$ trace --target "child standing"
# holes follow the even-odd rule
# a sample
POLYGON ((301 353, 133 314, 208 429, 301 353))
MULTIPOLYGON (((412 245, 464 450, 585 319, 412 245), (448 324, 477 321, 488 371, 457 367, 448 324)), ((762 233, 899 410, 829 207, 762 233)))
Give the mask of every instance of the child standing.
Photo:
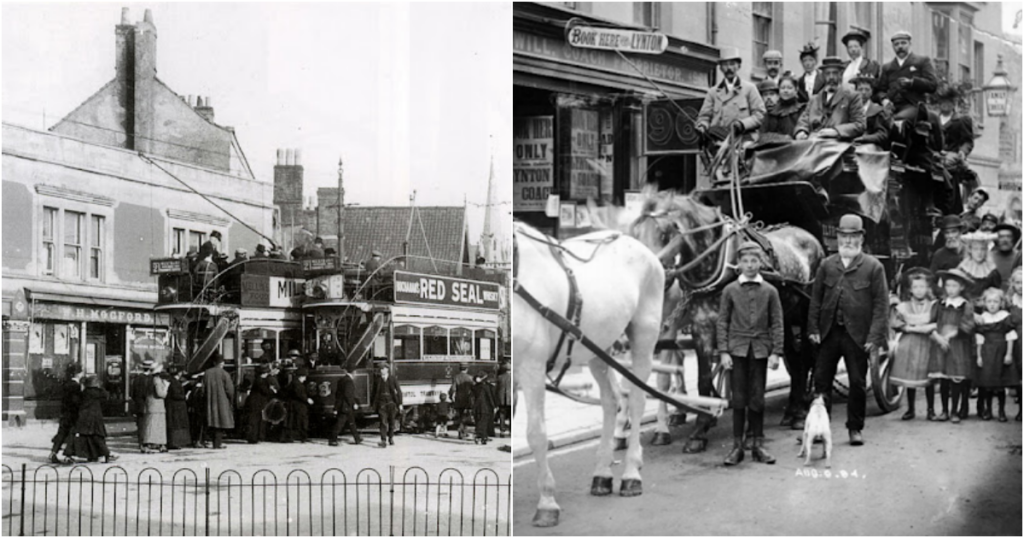
MULTIPOLYGON (((907 387, 908 399, 908 409, 901 419, 908 420, 915 418, 916 389, 922 387, 926 388, 927 410, 927 420, 935 420, 934 407, 934 381, 928 377, 929 363, 934 345, 929 335, 935 330, 938 305, 932 293, 931 272, 922 268, 915 268, 908 271, 906 275, 904 290, 905 299, 892 312, 891 327, 898 333, 898 343, 894 352, 894 364, 890 379, 892 383, 907 387)), ((943 414, 938 419, 948 420, 947 402, 943 401, 943 414)))
POLYGON ((1003 291, 995 288, 985 290, 982 297, 985 310, 976 319, 977 363, 975 382, 979 389, 979 398, 982 408, 981 419, 987 421, 992 420, 992 395, 996 395, 999 405, 999 413, 998 418, 1000 422, 1008 422, 1005 410, 1007 371, 1012 369, 1013 361, 1013 346, 1011 342, 1018 340, 1018 336, 1009 312, 1003 309, 1003 291))
POLYGON ((724 462, 728 467, 740 463, 744 456, 743 439, 746 422, 749 418, 752 439, 751 456, 755 461, 772 464, 776 461, 763 447, 763 418, 767 368, 777 369, 783 348, 784 331, 781 302, 777 290, 765 281, 760 273, 763 251, 757 243, 746 240, 738 249, 740 276, 724 288, 717 323, 717 339, 722 366, 731 373, 734 445, 724 462))
POLYGON ((956 268, 948 271, 940 271, 939 275, 944 281, 942 286, 946 296, 940 303, 936 318, 937 326, 931 337, 940 348, 932 356, 929 368, 929 376, 941 379, 943 394, 943 408, 947 406, 947 394, 952 396, 951 419, 952 423, 958 423, 967 417, 971 380, 974 364, 974 325, 973 304, 963 296, 964 290, 973 284, 973 280, 960 269, 956 268))
POLYGON ((435 437, 439 437, 442 435, 448 438, 448 428, 451 411, 450 402, 447 401, 447 394, 441 393, 439 396, 439 401, 436 407, 435 437))

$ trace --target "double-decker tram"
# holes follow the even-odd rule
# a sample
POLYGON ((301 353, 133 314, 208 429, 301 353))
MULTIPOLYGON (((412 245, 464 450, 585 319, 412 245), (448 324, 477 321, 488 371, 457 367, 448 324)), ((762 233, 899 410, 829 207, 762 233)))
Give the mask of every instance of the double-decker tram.
POLYGON ((370 274, 358 267, 336 268, 335 259, 304 260, 307 267, 306 298, 302 308, 307 350, 316 350, 324 362, 341 366, 354 373, 360 406, 367 406, 376 375, 375 363, 390 364, 403 392, 403 421, 421 405, 437 403, 439 394, 449 391, 452 380, 462 365, 467 365, 470 375, 494 375, 502 349, 499 332, 502 303, 501 274, 476 271, 478 275, 495 281, 479 280, 452 275, 393 270, 391 265, 370 274))

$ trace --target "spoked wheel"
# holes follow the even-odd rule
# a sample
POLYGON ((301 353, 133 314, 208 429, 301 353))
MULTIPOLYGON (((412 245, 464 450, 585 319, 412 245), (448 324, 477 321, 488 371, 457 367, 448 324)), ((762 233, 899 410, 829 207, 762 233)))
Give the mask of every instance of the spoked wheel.
POLYGON ((896 385, 890 382, 890 377, 893 360, 891 354, 885 350, 876 350, 869 359, 870 377, 870 388, 874 395, 875 400, 882 414, 890 412, 898 408, 904 392, 904 387, 896 385))

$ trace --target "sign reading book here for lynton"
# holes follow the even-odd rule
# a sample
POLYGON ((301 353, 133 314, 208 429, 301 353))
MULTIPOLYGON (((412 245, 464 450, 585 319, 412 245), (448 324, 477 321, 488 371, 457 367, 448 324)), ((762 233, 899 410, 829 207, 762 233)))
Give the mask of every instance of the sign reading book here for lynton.
POLYGON ((421 304, 456 306, 494 310, 499 310, 499 285, 495 283, 475 281, 450 277, 396 271, 394 276, 395 280, 395 302, 421 304))

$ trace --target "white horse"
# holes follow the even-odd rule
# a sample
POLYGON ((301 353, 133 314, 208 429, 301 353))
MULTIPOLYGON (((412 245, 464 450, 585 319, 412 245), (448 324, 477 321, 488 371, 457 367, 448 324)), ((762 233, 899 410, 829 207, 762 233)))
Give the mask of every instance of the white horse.
MULTIPOLYGON (((645 382, 651 373, 653 353, 660 329, 665 274, 661 263, 650 249, 631 237, 613 232, 597 232, 559 243, 524 224, 517 221, 514 225, 516 285, 535 297, 541 304, 563 316, 569 301, 570 289, 566 274, 552 253, 552 248, 563 253, 564 262, 574 273, 582 301, 581 331, 600 348, 608 350, 624 332, 630 341, 633 374, 645 382)), ((542 528, 557 525, 561 510, 554 497, 554 481, 547 459, 548 443, 544 412, 546 366, 563 331, 546 319, 516 292, 513 302, 513 356, 514 378, 523 390, 528 412, 527 438, 537 463, 540 497, 533 524, 542 528)), ((593 475, 591 495, 612 494, 613 432, 617 404, 609 373, 609 366, 578 342, 573 348, 572 361, 587 360, 600 389, 603 413, 603 429, 597 452, 598 459, 593 475)), ((631 428, 620 496, 634 496, 642 494, 641 474, 642 454, 639 436, 645 396, 641 388, 631 386, 629 398, 630 420, 636 427, 631 428)), ((568 342, 561 349, 553 371, 558 372, 566 359, 568 342)))

